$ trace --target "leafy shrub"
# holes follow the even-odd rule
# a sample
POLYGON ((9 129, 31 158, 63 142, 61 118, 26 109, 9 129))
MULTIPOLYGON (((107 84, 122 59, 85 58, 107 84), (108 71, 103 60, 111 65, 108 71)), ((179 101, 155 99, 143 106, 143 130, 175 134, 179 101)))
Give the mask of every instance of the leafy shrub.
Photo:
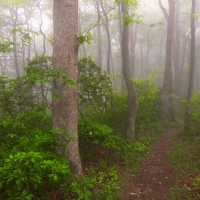
POLYGON ((158 118, 158 114, 160 107, 159 102, 160 104, 161 98, 160 92, 159 90, 155 84, 151 79, 138 79, 134 81, 136 87, 136 91, 138 96, 138 100, 139 106, 137 115, 136 120, 136 130, 145 130, 149 128, 152 124, 153 122, 157 122, 158 118))
POLYGON ((112 83, 110 75, 105 71, 103 71, 101 65, 100 67, 96 61, 95 61, 90 57, 82 57, 78 62, 79 75, 78 76, 78 88, 79 106, 85 106, 88 104, 92 107, 93 111, 106 112, 107 108, 109 101, 108 101, 112 92, 112 83))
POLYGON ((191 100, 191 109, 190 114, 192 126, 191 125, 192 129, 191 132, 199 133, 200 135, 200 92, 196 92, 193 96, 191 100))
POLYGON ((29 97, 30 93, 30 90, 23 90, 30 85, 22 82, 27 79, 23 76, 21 79, 11 80, 5 79, 4 84, 1 88, 0 93, 1 103, 0 108, 2 111, 0 118, 0 146, 1 150, 0 155, 0 189, 1 193, 6 193, 7 199, 32 199, 41 196, 42 191, 53 186, 66 182, 67 178, 71 175, 68 164, 65 159, 55 153, 55 149, 57 144, 57 138, 52 127, 51 116, 46 114, 45 105, 40 102, 40 100, 31 102, 29 97), (22 85, 22 90, 16 90, 18 85, 22 85))
MULTIPOLYGON (((160 108, 161 95, 159 90, 155 84, 151 79, 138 79, 134 81, 138 98, 139 108, 137 113, 136 122, 136 132, 141 131, 153 129, 156 129, 157 124, 158 120, 158 115, 160 108)), ((128 105, 128 101, 127 94, 123 95, 120 94, 116 92, 113 92, 110 105, 106 111, 106 114, 97 112, 88 115, 94 120, 102 124, 106 124, 114 128, 119 128, 123 133, 123 130, 127 114, 128 105)))
POLYGON ((112 129, 106 125, 103 125, 96 122, 92 121, 88 119, 83 119, 85 120, 79 120, 78 127, 79 132, 79 136, 80 140, 82 138, 87 139, 87 142, 96 144, 101 143, 103 143, 112 132, 112 129))
POLYGON ((76 181, 72 181, 72 182, 69 189, 65 192, 70 193, 71 193, 76 196, 76 199, 81 200, 81 199, 85 200, 89 199, 88 200, 92 198, 93 195, 92 190, 94 188, 94 184, 92 180, 90 179, 92 178, 84 177, 81 179, 76 179, 76 181))
POLYGON ((66 84, 73 86, 77 86, 76 84, 78 84, 78 91, 79 104, 80 108, 79 111, 81 111, 83 107, 92 107, 93 110, 98 111, 105 112, 108 105, 108 100, 112 92, 112 83, 110 75, 105 71, 102 70, 101 66, 90 57, 84 57, 78 60, 78 66, 79 71, 78 78, 78 83, 75 82, 69 79, 70 74, 63 69, 55 71, 53 70, 52 61, 51 57, 43 55, 37 56, 31 60, 26 68, 27 78, 29 85, 33 86, 32 92, 39 98, 41 103, 42 101, 47 107, 51 108, 51 99, 49 93, 54 97, 59 99, 59 95, 57 93, 53 88, 52 80, 60 78, 64 84, 68 83, 66 84))
POLYGON ((18 197, 25 189, 28 194, 33 196, 43 189, 61 182, 67 179, 67 177, 70 173, 69 167, 65 164, 55 160, 46 160, 41 153, 31 151, 27 153, 23 152, 18 152, 13 155, 9 155, 9 157, 5 159, 2 167, 0 167, 0 179, 1 177, 0 185, 0 189, 6 190, 6 194, 10 197, 18 197))
MULTIPOLYGON (((81 147, 86 145, 83 144, 87 144, 87 148, 90 152, 93 147, 92 148, 92 144, 98 144, 103 148, 108 150, 109 152, 109 158, 105 158, 111 161, 115 161, 115 162, 119 161, 125 162, 125 164, 129 165, 138 163, 139 165, 140 160, 138 160, 138 156, 147 152, 149 147, 149 145, 152 141, 154 137, 149 135, 150 136, 143 137, 141 138, 141 142, 137 142, 133 143, 132 141, 126 140, 123 138, 120 132, 114 131, 108 126, 95 122, 88 118, 89 119, 81 120, 79 122, 79 137, 81 145, 81 147)), ((94 152, 97 156, 98 152, 98 151, 94 152)), ((81 154, 84 148, 81 148, 81 154)), ((88 152, 90 155, 92 154, 88 152)))

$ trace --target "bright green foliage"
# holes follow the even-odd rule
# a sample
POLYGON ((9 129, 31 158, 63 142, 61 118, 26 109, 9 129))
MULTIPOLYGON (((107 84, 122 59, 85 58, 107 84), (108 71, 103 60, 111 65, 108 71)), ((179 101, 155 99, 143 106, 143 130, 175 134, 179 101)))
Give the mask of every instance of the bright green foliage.
POLYGON ((54 152, 57 144, 57 138, 51 126, 51 118, 45 114, 45 112, 39 108, 35 108, 35 110, 20 111, 16 116, 12 116, 6 115, 0 119, 0 146, 1 150, 0 157, 0 188, 1 192, 6 191, 7 196, 11 199, 21 198, 21 195, 25 195, 31 199, 39 194, 43 190, 48 187, 53 187, 53 185, 61 183, 66 180, 70 173, 68 165, 64 159, 63 159, 54 152), (26 190, 26 193, 22 192, 26 190))
POLYGON ((8 39, 7 38, 4 42, 0 43, 0 53, 10 53, 12 50, 12 48, 11 48, 13 44, 13 42, 12 42, 8 39))
POLYGON ((91 121, 88 119, 84 119, 86 120, 79 120, 79 127, 78 129, 80 134, 80 138, 82 138, 87 139, 89 143, 95 143, 93 144, 103 143, 104 141, 105 139, 106 141, 111 134, 112 133, 112 129, 109 127, 105 125, 102 125, 96 122, 91 121))
POLYGON ((35 193, 40 191, 46 187, 54 185, 64 179, 65 180, 70 173, 69 167, 61 162, 54 160, 45 160, 45 158, 42 154, 38 152, 31 151, 27 153, 23 152, 18 152, 13 155, 9 155, 9 157, 4 160, 4 166, 0 167, 1 189, 9 188, 6 191, 8 197, 19 197, 25 188, 28 193, 34 196, 35 193))
POLYGON ((87 200, 91 199, 93 195, 92 192, 93 187, 94 189, 94 184, 92 180, 91 179, 87 177, 83 177, 82 179, 77 181, 73 181, 68 192, 76 194, 78 200, 87 200))
POLYGON ((158 117, 158 113, 160 109, 161 94, 160 91, 155 84, 151 79, 138 79, 134 81, 136 87, 136 91, 138 96, 138 99, 139 107, 136 119, 136 130, 146 130, 153 126, 156 121, 157 123, 158 117))
MULTIPOLYGON (((97 170, 97 169, 93 167, 89 167, 86 171, 86 176, 78 179, 72 180, 72 182, 68 188, 64 189, 64 193, 68 194, 71 193, 74 199, 82 200, 99 199, 112 200, 119 199, 119 198, 121 194, 121 190, 119 184, 118 170, 114 167, 110 167, 106 170, 101 169, 97 170)), ((68 198, 66 199, 72 199, 72 197, 68 198)))
POLYGON ((30 44, 32 41, 32 37, 31 39, 30 33, 34 34, 35 35, 39 36, 39 33, 34 31, 31 31, 27 29, 23 28, 15 28, 17 29, 12 29, 12 31, 10 32, 15 33, 20 33, 21 35, 21 39, 24 43, 26 45, 30 44))
MULTIPOLYGON (((1 76, 0 83, 0 150, 1 148, 0 157, 0 193, 6 193, 8 199, 36 199, 38 195, 41 197, 42 190, 61 184, 66 181, 69 175, 71 174, 67 163, 65 159, 58 155, 55 151, 57 144, 57 138, 54 130, 52 127, 51 116, 46 114, 46 109, 45 104, 41 101, 35 88, 36 84, 41 80, 39 76, 35 75, 34 81, 26 76, 15 79, 8 79, 1 76)), ((42 77, 46 82, 46 77, 42 77)))
POLYGON ((137 7, 138 5, 138 0, 115 0, 115 3, 119 4, 119 3, 123 1, 124 2, 129 4, 127 5, 130 5, 134 7, 137 7))
MULTIPOLYGON (((137 165, 135 164, 140 162, 137 160, 137 156, 146 152, 147 152, 148 148, 149 145, 153 138, 152 136, 146 137, 145 139, 141 137, 141 141, 143 140, 143 142, 137 142, 134 143, 130 141, 124 139, 121 134, 113 131, 109 126, 103 125, 92 120, 94 119, 89 119, 80 120, 79 123, 79 139, 81 144, 83 144, 87 143, 87 148, 89 151, 89 145, 96 144, 101 145, 103 148, 108 149, 113 153, 115 152, 117 154, 114 154, 112 158, 108 158, 110 159, 119 160, 123 160, 128 166, 128 164, 132 164, 137 165)), ((91 152, 83 152, 83 148, 81 151, 82 155, 87 155, 91 156, 91 152)))
POLYGON ((196 177, 198 178, 195 178, 195 182, 192 184, 194 185, 196 189, 200 189, 200 177, 196 177))
POLYGON ((78 76, 78 89, 79 105, 82 106, 89 104, 93 107, 93 111, 105 112, 108 105, 110 96, 112 93, 112 83, 110 75, 107 72, 103 71, 101 67, 90 57, 82 57, 78 62, 79 75, 78 76))
POLYGON ((120 197, 121 189, 120 191, 118 176, 118 171, 114 168, 110 168, 107 173, 102 171, 98 172, 95 171, 95 169, 91 168, 89 169, 88 170, 88 176, 91 176, 92 182, 95 183, 95 186, 93 190, 93 197, 94 195, 95 199, 99 199, 114 200, 120 197))
POLYGON ((78 41, 79 45, 86 43, 89 45, 90 45, 92 40, 93 40, 92 34, 88 32, 86 35, 80 34, 77 36, 78 41))

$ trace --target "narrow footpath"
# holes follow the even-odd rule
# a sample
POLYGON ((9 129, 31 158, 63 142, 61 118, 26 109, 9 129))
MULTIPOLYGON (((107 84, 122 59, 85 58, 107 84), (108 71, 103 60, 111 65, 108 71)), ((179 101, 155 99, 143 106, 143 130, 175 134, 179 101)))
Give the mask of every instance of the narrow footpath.
POLYGON ((132 182, 130 186, 129 192, 125 198, 125 200, 169 200, 168 196, 169 190, 173 185, 175 180, 175 175, 169 160, 168 155, 172 149, 172 140, 178 132, 174 130, 170 130, 162 135, 155 144, 152 148, 150 155, 144 162, 142 167, 140 171, 134 177, 132 182))

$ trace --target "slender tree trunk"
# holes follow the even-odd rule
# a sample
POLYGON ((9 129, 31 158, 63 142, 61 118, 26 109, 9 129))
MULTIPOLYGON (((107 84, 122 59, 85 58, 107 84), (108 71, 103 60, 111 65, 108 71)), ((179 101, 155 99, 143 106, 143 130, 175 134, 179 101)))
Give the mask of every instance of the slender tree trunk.
MULTIPOLYGON (((131 77, 130 75, 129 56, 129 25, 125 23, 123 23, 122 42, 122 58, 123 72, 124 78, 128 93, 128 103, 129 101, 128 110, 126 124, 126 129, 124 134, 125 138, 129 139, 133 141, 135 140, 135 129, 134 131, 135 124, 136 114, 137 116, 138 105, 135 87, 131 77)), ((124 1, 122 1, 121 4, 121 8, 123 16, 123 18, 127 17, 128 15, 128 4, 124 1)))
MULTIPOLYGON (((15 30, 13 33, 13 48, 14 62, 16 77, 19 77, 20 75, 20 73, 18 61, 17 45, 17 34, 15 30)), ((13 12, 14 11, 12 14, 12 10, 10 10, 13 21, 13 28, 14 30, 17 29, 17 25, 18 15, 17 13, 18 9, 13 8, 13 12)))
MULTIPOLYGON (((98 62, 101 67, 102 65, 102 45, 101 36, 102 38, 101 29, 101 25, 98 23, 97 26, 97 34, 98 38, 97 42, 98 50, 98 62)), ((95 4, 96 4, 96 8, 98 16, 98 21, 99 23, 99 20, 101 17, 100 11, 99 0, 94 0, 95 4)))
POLYGON ((130 72, 132 77, 134 78, 135 76, 135 48, 137 40, 137 24, 133 24, 135 25, 131 25, 130 28, 130 72))
MULTIPOLYGON (((180 87, 179 87, 181 79, 180 75, 179 71, 180 73, 180 24, 179 20, 180 16, 180 2, 177 2, 176 6, 176 10, 175 27, 175 39, 173 45, 175 50, 173 54, 174 62, 175 71, 174 82, 174 87, 175 91, 174 92, 177 97, 180 97, 180 87)), ((176 98, 176 103, 178 107, 179 98, 176 98)))
MULTIPOLYGON (((120 49, 121 59, 121 63, 120 63, 122 67, 121 69, 121 73, 123 74, 123 70, 122 59, 122 28, 123 30, 121 19, 122 19, 121 12, 121 4, 119 4, 118 7, 118 23, 119 33, 120 49)), ((124 90, 123 90, 125 83, 124 84, 124 79, 122 76, 121 81, 121 88, 122 86, 121 94, 124 95, 124 90)))
POLYGON ((180 81, 179 70, 180 72, 180 24, 179 20, 180 16, 180 2, 179 2, 175 5, 177 5, 176 10, 176 19, 175 26, 176 40, 175 38, 176 46, 176 51, 175 56, 176 54, 175 65, 175 94, 178 96, 180 96, 180 91, 178 86, 180 81))
POLYGON ((172 92, 173 91, 172 86, 173 86, 171 82, 172 82, 172 54, 173 36, 174 30, 175 10, 175 1, 173 0, 168 0, 169 8, 169 13, 168 15, 164 7, 162 6, 161 1, 162 0, 158 0, 159 2, 159 4, 167 20, 167 33, 166 50, 165 69, 163 85, 163 89, 162 94, 163 95, 162 104, 161 116, 160 117, 162 122, 166 124, 168 124, 169 112, 170 104, 172 104, 172 100, 170 100, 170 95, 172 92))
MULTIPOLYGON (((53 14, 54 30, 53 62, 53 66, 55 71, 63 68, 71 74, 70 80, 77 81, 78 73, 77 61, 78 57, 78 44, 77 40, 76 35, 78 31, 78 0, 54 0, 53 14)), ((58 135, 58 152, 63 154, 67 157, 74 172, 79 175, 83 174, 82 170, 81 161, 79 153, 78 136, 78 130, 77 126, 78 120, 77 92, 77 88, 62 83, 62 79, 54 80, 54 89, 57 90, 61 100, 53 99, 53 126, 61 128, 64 132, 61 131, 57 133, 58 135), (64 145, 67 145, 67 147, 61 149, 59 148, 64 145), (68 134, 66 137, 66 131, 68 134)))
POLYGON ((107 38, 108 47, 107 54, 107 70, 108 74, 111 74, 111 69, 110 65, 111 61, 110 63, 111 55, 111 50, 112 52, 111 47, 111 41, 109 28, 109 24, 108 17, 105 10, 103 3, 103 2, 104 1, 100 0, 101 8, 103 12, 105 19, 105 26, 107 38))
POLYGON ((143 52, 143 46, 141 41, 139 45, 140 46, 140 50, 141 64, 141 68, 140 77, 143 78, 144 78, 144 62, 143 57, 144 59, 143 52))
POLYGON ((40 21, 39 28, 41 35, 42 33, 43 39, 43 53, 41 53, 45 55, 46 53, 46 37, 44 32, 43 31, 43 27, 42 29, 43 23, 43 17, 42 19, 43 15, 42 10, 40 5, 41 1, 42 0, 39 0, 37 4, 37 6, 39 10, 40 16, 40 21))
MULTIPOLYGON (((191 18, 191 44, 190 61, 190 67, 189 82, 188 91, 187 100, 189 103, 192 97, 193 92, 193 88, 195 65, 195 33, 196 29, 195 24, 195 17, 193 15, 195 14, 196 6, 196 0, 192 0, 191 18)), ((187 131, 190 129, 190 118, 189 114, 191 107, 190 109, 190 105, 188 105, 187 107, 186 105, 185 117, 184 130, 187 131)))

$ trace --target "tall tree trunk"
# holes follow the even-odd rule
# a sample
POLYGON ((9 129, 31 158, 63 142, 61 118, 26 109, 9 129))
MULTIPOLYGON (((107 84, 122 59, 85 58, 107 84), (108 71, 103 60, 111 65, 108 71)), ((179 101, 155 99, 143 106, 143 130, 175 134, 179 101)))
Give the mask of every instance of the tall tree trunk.
POLYGON ((135 77, 135 48, 137 40, 137 25, 135 22, 135 24, 130 26, 130 72, 132 77, 135 77))
MULTIPOLYGON (((179 20, 180 16, 180 2, 177 2, 176 7, 175 27, 175 37, 173 45, 175 50, 173 54, 174 62, 175 73, 174 80, 174 92, 177 97, 180 97, 180 87, 179 87, 181 79, 180 74, 180 24, 179 20)), ((179 107, 179 98, 176 98, 176 103, 178 107, 177 108, 179 107)))
MULTIPOLYGON (((121 62, 122 62, 122 28, 123 30, 121 19, 122 19, 121 12, 121 4, 119 4, 118 7, 118 22, 119 34, 120 48, 121 58, 121 62)), ((121 88, 122 86, 121 94, 124 95, 124 89, 123 91, 124 85, 124 78, 121 78, 121 88)), ((121 67, 121 72, 123 75, 123 67, 122 63, 121 63, 122 69, 121 67)))
POLYGON ((110 62, 111 58, 111 50, 112 52, 111 47, 111 41, 109 28, 109 24, 108 17, 105 10, 103 3, 103 2, 104 1, 100 0, 101 8, 103 12, 105 19, 105 27, 107 38, 108 47, 107 54, 107 70, 108 74, 111 74, 111 66, 110 68, 111 60, 110 62))
POLYGON ((101 17, 100 11, 99 0, 94 0, 95 5, 96 3, 96 8, 98 16, 97 32, 98 40, 97 39, 98 53, 98 62, 101 67, 102 65, 102 45, 101 36, 102 38, 101 33, 101 24, 100 26, 99 21, 101 17))
POLYGON ((168 15, 165 9, 161 3, 161 0, 158 0, 160 8, 162 9, 164 15, 167 20, 167 33, 166 50, 165 69, 163 85, 163 89, 162 94, 163 95, 162 102, 162 106, 161 115, 160 117, 162 122, 166 124, 168 124, 169 112, 170 104, 172 104, 172 100, 170 100, 170 95, 173 90, 172 85, 173 87, 172 80, 172 55, 173 35, 174 31, 175 11, 175 1, 173 0, 168 0, 169 8, 169 13, 168 15))
MULTIPOLYGON (((191 18, 191 41, 190 64, 189 84, 188 89, 187 101, 190 102, 191 98, 192 98, 193 88, 194 77, 195 65, 195 33, 196 29, 195 24, 195 15, 194 17, 196 6, 196 0, 192 0, 191 18)), ((187 131, 190 129, 190 115, 189 117, 190 107, 191 107, 189 104, 187 107, 186 105, 185 117, 184 130, 187 131)))
POLYGON ((180 95, 180 27, 179 22, 180 24, 179 20, 180 16, 180 2, 177 2, 176 5, 176 12, 175 29, 176 38, 175 41, 175 54, 173 55, 177 56, 175 58, 175 63, 174 61, 175 67, 175 78, 174 76, 175 82, 175 88, 174 86, 175 91, 175 95, 179 97, 180 95))
POLYGON ((144 59, 143 52, 143 45, 141 41, 139 40, 140 41, 139 48, 140 46, 140 50, 141 64, 141 68, 140 77, 143 78, 144 78, 144 62, 143 57, 144 59))
POLYGON ((43 39, 43 50, 42 54, 44 54, 45 56, 46 52, 46 37, 44 32, 43 31, 43 27, 42 29, 43 23, 43 14, 40 3, 41 3, 41 0, 39 0, 37 4, 37 8, 39 9, 40 17, 40 21, 39 28, 41 35, 42 33, 43 39))
MULTIPOLYGON (((149 35, 149 31, 147 31, 147 40, 146 53, 146 67, 150 66, 149 65, 149 60, 150 46, 150 42, 149 35)), ((146 79, 148 76, 148 69, 147 67, 146 74, 146 79)))
MULTIPOLYGON (((54 0, 53 14, 54 32, 53 60, 53 66, 55 71, 63 68, 71 74, 70 80, 77 81, 78 73, 77 63, 78 55, 78 45, 76 35, 78 31, 78 0, 54 0)), ((58 152, 63 154, 67 157, 74 172, 79 175, 83 175, 79 152, 77 122, 78 124, 78 117, 77 94, 77 88, 62 83, 62 79, 54 80, 54 89, 57 90, 61 100, 53 99, 53 126, 59 127, 69 134, 67 135, 61 131, 57 133, 58 135, 58 152), (60 149, 60 147, 64 145, 68 147, 60 149)))
MULTIPOLYGON (((128 93, 128 101, 129 105, 128 106, 128 110, 126 124, 126 129, 124 134, 125 138, 129 139, 133 141, 135 140, 135 129, 134 131, 135 124, 136 114, 137 116, 138 105, 135 87, 131 77, 130 75, 129 56, 129 25, 125 23, 123 23, 122 42, 122 60, 123 72, 124 78, 128 93)), ((123 20, 124 19, 129 15, 128 10, 128 3, 127 3, 124 1, 122 1, 121 4, 121 8, 123 16, 123 20)))
MULTIPOLYGON (((13 49, 14 61, 14 65, 15 69, 16 77, 19 77, 20 75, 20 73, 18 61, 17 45, 17 34, 15 30, 13 33, 13 49)), ((17 29, 18 14, 17 13, 18 9, 17 8, 13 8, 13 12, 11 9, 10 11, 13 22, 13 28, 14 30, 17 29)))

